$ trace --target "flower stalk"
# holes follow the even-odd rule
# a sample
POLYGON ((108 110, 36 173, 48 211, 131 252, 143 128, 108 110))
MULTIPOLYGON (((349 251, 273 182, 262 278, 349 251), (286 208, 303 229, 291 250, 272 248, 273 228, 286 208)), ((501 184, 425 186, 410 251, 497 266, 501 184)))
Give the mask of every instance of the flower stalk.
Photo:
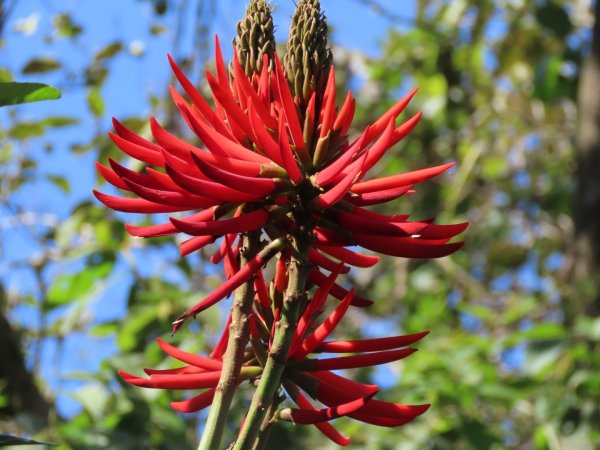
MULTIPOLYGON (((198 450, 217 450, 220 445, 225 425, 237 385, 237 381, 244 361, 244 352, 249 339, 249 316, 251 312, 254 295, 254 278, 250 278, 235 291, 231 313, 231 321, 229 325, 229 337, 226 351, 223 358, 223 364, 219 381, 215 391, 214 399, 206 422, 205 431, 198 446, 198 450)), ((245 234, 242 238, 242 248, 240 252, 240 265, 243 266, 258 253, 260 245, 260 236, 255 232, 245 234)))
POLYGON ((272 404, 274 398, 280 388, 282 375, 286 366, 289 351, 296 329, 302 302, 306 300, 306 283, 310 268, 308 260, 308 250, 312 244, 310 234, 304 233, 293 240, 294 251, 290 259, 288 270, 289 275, 287 288, 283 299, 282 312, 280 317, 276 324, 273 340, 269 355, 256 391, 254 395, 243 427, 232 450, 252 450, 266 415, 272 404))

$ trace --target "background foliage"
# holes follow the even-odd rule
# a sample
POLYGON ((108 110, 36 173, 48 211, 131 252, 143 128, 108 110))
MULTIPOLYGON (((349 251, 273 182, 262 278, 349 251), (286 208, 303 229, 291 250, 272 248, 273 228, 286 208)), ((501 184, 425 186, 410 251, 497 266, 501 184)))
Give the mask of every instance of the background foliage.
MULTIPOLYGON (((582 143, 582 118, 597 116, 591 100, 600 96, 597 88, 582 90, 582 69, 592 50, 594 13, 587 1, 469 0, 417 0, 407 16, 373 0, 352 0, 377 13, 388 28, 375 56, 345 48, 333 29, 332 40, 342 80, 359 94, 357 131, 415 84, 421 87, 412 107, 425 113, 419 127, 379 168, 390 173, 455 160, 459 162, 457 171, 425 186, 414 196, 392 204, 389 211, 406 211, 417 217, 439 216, 441 222, 470 220, 465 249, 452 257, 432 262, 385 261, 372 270, 350 272, 363 293, 377 300, 372 310, 352 312, 346 334, 373 336, 402 332, 432 331, 409 362, 359 374, 365 380, 373 378, 388 389, 384 397, 405 402, 432 402, 432 410, 412 424, 397 430, 381 430, 358 423, 338 422, 353 439, 355 449, 592 449, 600 447, 600 288, 595 251, 600 245, 588 224, 598 223, 600 180, 581 169, 587 149, 582 143)), ((105 136, 114 113, 136 132, 147 133, 147 116, 155 113, 174 130, 184 133, 168 99, 166 80, 151 81, 151 59, 170 49, 199 81, 215 27, 217 1, 140 0, 145 15, 134 18, 147 43, 126 41, 120 27, 103 31, 103 42, 89 41, 94 22, 57 3, 42 12, 52 20, 42 27, 35 17, 13 17, 17 1, 0 0, 0 52, 15 54, 27 39, 42 39, 27 61, 17 64, 0 61, 0 81, 44 81, 59 87, 65 96, 59 101, 0 109, 0 431, 58 443, 60 449, 193 449, 202 416, 179 416, 170 410, 168 394, 127 387, 116 375, 117 368, 133 372, 169 364, 153 342, 157 336, 168 336, 170 319, 220 281, 219 271, 199 257, 180 259, 171 240, 135 241, 124 233, 121 217, 96 204, 89 191, 96 183, 92 161, 122 158, 105 136), (118 68, 125 60, 137 65, 135 75, 118 68)), ((222 322, 222 310, 204 313, 191 332, 181 332, 172 340, 188 350, 207 351, 222 322)), ((310 429, 280 426, 275 431, 271 448, 330 448, 310 429)), ((236 18, 227 17, 224 29, 233 32, 236 18)), ((119 18, 119 2, 105 5, 119 18)), ((241 394, 236 414, 241 416, 246 399, 241 394)))

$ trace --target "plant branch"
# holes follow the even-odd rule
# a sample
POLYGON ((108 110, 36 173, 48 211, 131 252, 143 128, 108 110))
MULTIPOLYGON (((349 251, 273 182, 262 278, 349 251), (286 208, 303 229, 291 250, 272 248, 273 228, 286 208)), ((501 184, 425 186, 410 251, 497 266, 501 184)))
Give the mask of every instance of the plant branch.
POLYGON ((309 269, 307 255, 311 242, 306 235, 301 234, 299 238, 295 238, 292 243, 295 250, 290 260, 288 285, 284 296, 281 315, 277 323, 272 345, 261 379, 253 398, 243 427, 232 450, 252 450, 260 432, 261 427, 279 389, 282 375, 286 365, 288 352, 296 329, 300 306, 306 295, 305 285, 309 269))
MULTIPOLYGON (((223 358, 223 365, 220 378, 202 437, 197 450, 215 450, 219 448, 236 387, 241 368, 244 361, 244 351, 249 341, 249 327, 248 323, 254 297, 253 276, 235 291, 231 314, 232 319, 229 328, 229 337, 226 351, 223 358)), ((260 235, 256 232, 243 236, 243 244, 240 250, 240 268, 244 265, 258 253, 260 246, 260 235)), ((282 245, 282 241, 274 241, 263 250, 263 252, 271 253, 282 245)))

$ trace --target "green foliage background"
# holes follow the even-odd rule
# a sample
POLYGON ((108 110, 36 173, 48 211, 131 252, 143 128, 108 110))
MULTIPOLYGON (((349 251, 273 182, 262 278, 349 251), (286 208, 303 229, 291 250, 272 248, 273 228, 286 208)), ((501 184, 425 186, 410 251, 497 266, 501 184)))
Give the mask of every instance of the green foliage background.
MULTIPOLYGON (((353 448, 416 450, 473 449, 592 450, 600 447, 600 320, 592 307, 600 296, 598 279, 578 276, 574 214, 578 87, 581 66, 589 51, 593 15, 586 1, 418 0, 415 17, 407 18, 379 7, 376 1, 361 1, 385 17, 390 27, 376 58, 347 49, 332 36, 341 80, 357 88, 358 108, 355 133, 415 84, 421 88, 411 107, 425 113, 418 127, 377 169, 388 174, 456 159, 458 171, 422 186, 416 195, 390 204, 388 211, 410 212, 413 217, 437 216, 439 222, 470 221, 465 249, 452 257, 430 262, 385 260, 373 269, 350 273, 361 292, 377 301, 370 311, 352 311, 346 322, 346 336, 431 330, 417 354, 383 372, 360 371, 357 378, 389 381, 380 397, 403 402, 432 402, 431 410, 412 424, 394 431, 342 420, 336 423, 354 440, 353 448)), ((0 124, 0 199, 4 211, 13 211, 39 249, 33 258, 4 263, 9 269, 0 279, 0 312, 10 320, 19 305, 26 304, 39 318, 39 326, 13 325, 11 331, 25 356, 50 414, 47 422, 35 416, 42 410, 22 402, 0 378, 0 431, 59 443, 59 449, 193 449, 202 416, 177 416, 169 406, 170 394, 127 387, 116 374, 116 369, 139 372, 141 367, 165 367, 171 364, 153 343, 157 336, 168 335, 170 319, 220 282, 220 277, 203 258, 178 259, 172 240, 135 241, 124 233, 121 220, 85 193, 63 221, 43 221, 17 193, 27 185, 45 180, 67 194, 72 189, 65 174, 39 172, 39 156, 53 149, 53 130, 81 125, 83 118, 70 116, 57 101, 54 115, 29 123, 12 108, 0 124), (73 395, 83 408, 75 417, 60 417, 54 406, 55 395, 39 376, 39 341, 79 335, 116 338, 118 355, 102 360, 98 373, 72 373, 68 376, 85 382, 73 395), (99 322, 90 315, 90 304, 105 294, 108 280, 120 277, 125 267, 131 278, 125 318, 99 322), (9 285, 10 269, 28 270, 38 289, 30 290, 9 285), (157 270, 138 270, 148 251, 161 256, 157 270), (160 276, 170 266, 181 283, 160 276)), ((74 154, 90 153, 98 160, 123 157, 108 141, 104 125, 106 80, 111 77, 111 59, 124 54, 124 43, 109 36, 104 48, 91 56, 72 89, 85 90, 89 116, 97 126, 80 130, 83 141, 71 146, 74 154)), ((335 448, 311 428, 276 427, 272 449, 335 448)), ((202 315, 195 333, 184 331, 171 340, 189 351, 206 351, 219 328, 219 311, 202 315)), ((175 0, 153 0, 154 16, 141 19, 158 35, 188 11, 175 0)), ((55 11, 53 46, 59 41, 76 47, 85 25, 64 11, 55 11)), ((23 75, 57 74, 67 80, 74 74, 42 51, 21 70, 23 75)), ((171 129, 183 131, 170 105, 165 85, 164 94, 148 99, 152 113, 159 111, 171 129)), ((146 110, 125 119, 126 126, 148 135, 146 110)), ((216 4, 199 1, 194 20, 200 25, 208 23, 216 4)), ((248 398, 239 395, 228 437, 234 435, 248 398)), ((197 67, 206 56, 200 51, 187 55, 187 69, 197 67)), ((0 62, 0 82, 19 77, 0 62)), ((197 34, 198 50, 207 46, 207 35, 197 34)), ((2 46, 11 46, 11 34, 5 30, 2 46)))

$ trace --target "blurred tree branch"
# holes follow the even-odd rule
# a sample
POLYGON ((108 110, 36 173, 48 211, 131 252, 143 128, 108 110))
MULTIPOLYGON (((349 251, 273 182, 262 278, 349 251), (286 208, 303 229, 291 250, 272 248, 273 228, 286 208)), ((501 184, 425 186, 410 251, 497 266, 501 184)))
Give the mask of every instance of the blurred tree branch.
MULTIPOLYGON (((45 423, 50 411, 50 405, 43 397, 37 387, 32 374, 26 368, 23 355, 21 351, 18 337, 5 316, 2 308, 0 315, 0 359, 2 363, 0 367, 0 379, 5 385, 5 392, 9 399, 8 405, 0 409, 0 414, 12 416, 25 413, 34 415, 45 423)), ((0 285, 0 305, 4 304, 4 295, 0 285)))
POLYGON ((600 2, 595 3, 595 22, 590 53, 582 68, 579 89, 579 120, 578 141, 579 145, 578 166, 575 174, 577 186, 574 209, 574 216, 576 239, 576 257, 574 269, 576 279, 591 281, 594 299, 587 307, 589 313, 595 316, 600 315, 600 281, 597 276, 600 265, 600 182, 598 176, 598 167, 600 167, 600 94, 597 89, 600 84, 600 2))

